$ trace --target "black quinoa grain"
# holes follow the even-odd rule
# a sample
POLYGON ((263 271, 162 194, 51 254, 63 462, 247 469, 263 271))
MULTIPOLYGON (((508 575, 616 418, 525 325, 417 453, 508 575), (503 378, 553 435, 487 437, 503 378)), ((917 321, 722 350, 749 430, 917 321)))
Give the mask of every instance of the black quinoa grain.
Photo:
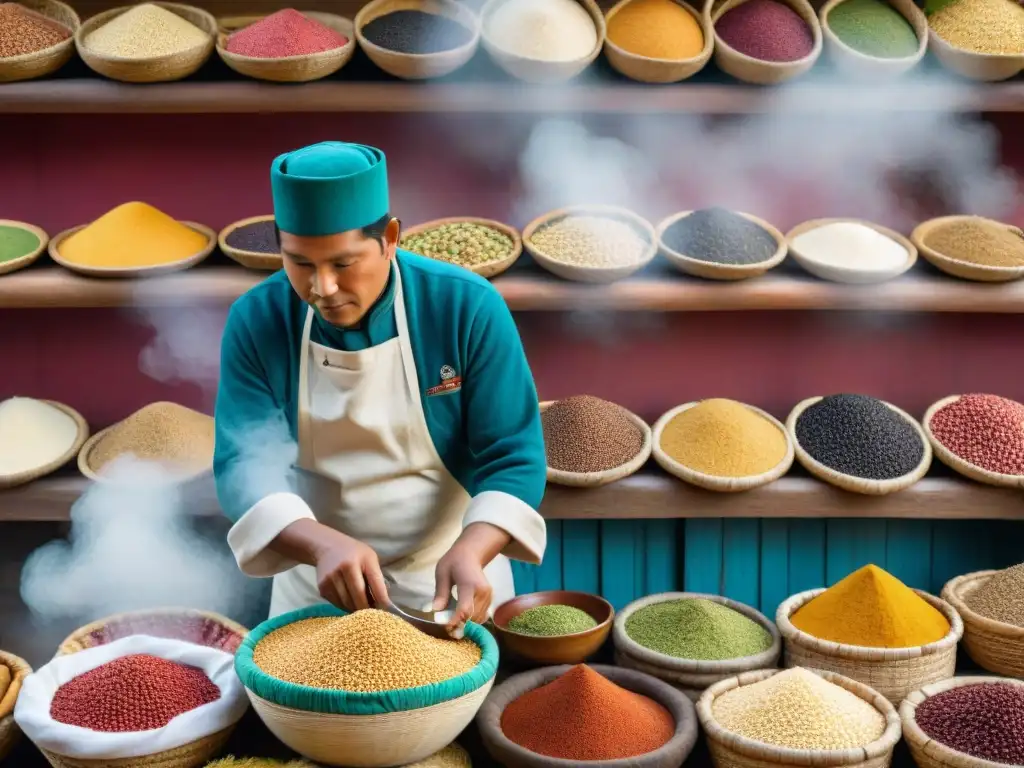
POLYGON ((226 239, 227 245, 240 250, 258 253, 277 254, 281 251, 275 235, 275 223, 271 220, 251 223, 237 228, 230 233, 226 239))
POLYGON ((837 394, 825 398, 805 410, 796 421, 796 438, 806 452, 818 462, 838 472, 855 477, 874 480, 894 479, 908 474, 918 466, 924 454, 924 445, 916 427, 879 400, 867 396, 851 394, 837 394))
POLYGON ((372 20, 362 28, 362 33, 367 40, 385 49, 402 53, 415 54, 437 53, 460 47, 471 40, 472 34, 468 28, 448 17, 416 10, 398 10, 372 20))
POLYGON ((745 265, 759 263, 770 259, 780 247, 774 237, 761 226, 740 215, 721 208, 710 208, 696 211, 670 225, 662 235, 662 241, 671 250, 694 259, 711 263, 745 265))
POLYGON ((930 697, 916 708, 916 721, 927 736, 955 750, 981 759, 1013 765, 1024 765, 1024 687, 1007 683, 982 683, 953 688, 930 697))

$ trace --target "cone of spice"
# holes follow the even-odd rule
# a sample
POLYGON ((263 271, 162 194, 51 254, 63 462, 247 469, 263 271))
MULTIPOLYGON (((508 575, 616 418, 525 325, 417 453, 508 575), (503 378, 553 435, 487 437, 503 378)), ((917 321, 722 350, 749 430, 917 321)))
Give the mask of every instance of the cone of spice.
POLYGON ((291 8, 287 8, 269 15, 231 34, 228 38, 225 48, 229 53, 256 58, 282 58, 315 54, 341 48, 348 44, 348 38, 330 27, 291 8))
POLYGON ((981 468, 988 476, 973 472, 967 472, 971 477, 986 481, 998 480, 1007 475, 1005 484, 1016 485, 1016 479, 1024 475, 1024 405, 1010 399, 988 394, 968 394, 936 403, 925 419, 932 439, 938 447, 952 455, 952 459, 940 451, 940 456, 957 470, 967 471, 972 467, 981 468))
MULTIPOLYGON (((17 3, 0 3, 0 59, 30 54, 45 50, 69 39, 72 34, 70 29, 56 21, 33 11, 17 3)), ((0 264, 3 260, 3 249, 0 245, 0 264)))
POLYGON ((628 411, 620 406, 590 395, 580 395, 553 402, 542 409, 541 416, 550 480, 556 482, 573 483, 572 475, 595 475, 595 483, 603 474, 626 468, 638 469, 650 451, 649 429, 628 411))
POLYGON ((152 3, 142 3, 117 16, 86 35, 83 41, 84 45, 90 52, 104 56, 126 59, 144 59, 182 54, 210 43, 210 35, 178 14, 152 3))

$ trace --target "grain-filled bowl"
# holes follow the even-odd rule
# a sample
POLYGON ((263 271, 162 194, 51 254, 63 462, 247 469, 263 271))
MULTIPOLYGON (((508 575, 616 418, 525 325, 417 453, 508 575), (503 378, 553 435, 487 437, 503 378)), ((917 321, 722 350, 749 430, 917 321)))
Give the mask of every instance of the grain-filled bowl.
POLYGON ((236 670, 258 715, 279 741, 314 762, 363 768, 403 765, 422 760, 452 742, 473 719, 494 683, 499 649, 489 632, 477 624, 467 623, 464 641, 431 639, 387 612, 371 610, 350 614, 325 604, 286 613, 264 622, 249 633, 236 655, 236 670), (346 668, 344 660, 358 657, 358 663, 346 668), (407 684, 431 678, 434 682, 407 684), (465 670, 451 676, 452 669, 465 670))
MULTIPOLYGON (((1019 252, 1024 253, 1024 232, 1020 228, 987 218, 975 216, 958 215, 935 218, 921 223, 912 232, 911 239, 924 259, 941 271, 952 276, 979 282, 1007 282, 1024 277, 1024 254, 1008 265, 985 263, 991 259, 992 250, 983 243, 978 249, 978 260, 974 261, 952 254, 940 247, 936 241, 947 228, 960 227, 985 228, 990 230, 991 236, 1002 238, 1011 237, 1020 239, 1019 252)), ((1016 242, 1008 239, 1007 243, 1012 250, 1016 242)), ((964 244, 964 247, 974 249, 971 245, 964 244)))
POLYGON ((408 228, 402 232, 400 247, 414 253, 461 266, 485 278, 492 278, 508 270, 518 259, 522 252, 522 239, 518 230, 504 223, 489 219, 472 217, 448 217, 430 221, 408 228))
POLYGON ((4 760, 21 737, 21 732, 14 719, 13 712, 24 679, 32 672, 32 668, 24 659, 0 650, 0 673, 3 683, 0 687, 0 761, 4 760))
POLYGON ((31 265, 45 252, 49 241, 49 236, 44 230, 34 225, 14 220, 0 219, 0 240, 5 237, 4 229, 10 230, 8 236, 12 239, 16 237, 22 242, 18 251, 13 251, 21 255, 13 255, 0 263, 0 275, 10 273, 31 265))
POLYGON ((137 266, 117 266, 111 267, 87 265, 68 260, 61 253, 61 246, 67 239, 90 226, 82 225, 63 231, 50 240, 48 250, 50 257, 57 263, 68 270, 91 277, 110 278, 138 278, 158 276, 191 268, 205 260, 212 252, 217 244, 217 232, 204 225, 186 220, 180 223, 206 238, 206 245, 196 252, 176 261, 157 265, 137 266))
POLYGON ((892 280, 910 270, 917 261, 918 250, 909 239, 892 229, 863 220, 844 218, 824 218, 804 222, 786 233, 789 254, 804 270, 820 279, 847 284, 868 285, 892 280), (856 258, 872 254, 879 262, 868 266, 845 263, 837 257, 841 247, 849 249, 848 257, 856 258), (841 228, 843 241, 831 242, 841 228), (818 241, 807 245, 808 239, 803 236, 817 233, 809 239, 818 241))
POLYGON ((823 38, 820 23, 812 5, 806 0, 781 0, 795 12, 808 27, 812 41, 809 52, 798 58, 786 61, 772 61, 754 57, 736 49, 724 39, 718 28, 721 17, 749 0, 709 0, 704 7, 704 13, 715 34, 714 59, 720 69, 740 81, 757 85, 775 85, 794 79, 810 70, 820 56, 823 46, 823 38))
POLYGON ((37 401, 37 405, 51 406, 70 420, 67 424, 69 429, 74 429, 74 434, 67 434, 66 448, 58 454, 54 453, 51 459, 39 465, 9 474, 0 474, 0 489, 6 489, 26 484, 56 471, 75 458, 89 436, 89 427, 83 416, 70 406, 54 401, 37 401))
POLYGON ((952 44, 944 38, 929 24, 929 47, 935 57, 945 69, 964 78, 980 82, 998 82, 1013 78, 1024 70, 1024 53, 988 54, 966 49, 952 44))
POLYGON ((218 234, 218 248, 227 256, 248 269, 263 271, 275 271, 283 267, 283 261, 274 231, 275 216, 270 214, 242 219, 227 226, 218 234))
POLYGON ((860 79, 878 79, 898 77, 917 66, 924 57, 928 46, 929 30, 924 12, 911 0, 885 0, 889 6, 907 22, 916 39, 916 48, 900 51, 899 55, 880 55, 868 52, 843 39, 842 30, 835 31, 830 23, 830 15, 847 0, 829 0, 819 12, 827 58, 841 71, 850 76, 860 79))
POLYGON ((495 610, 492 621, 500 645, 503 649, 521 660, 537 664, 552 665, 581 663, 598 651, 608 637, 615 612, 610 603, 602 597, 584 592, 553 590, 520 595, 502 604, 495 610), (587 623, 576 612, 581 612, 592 620, 593 626, 583 628, 587 623))
POLYGON ((220 650, 233 654, 239 647, 248 630, 237 622, 217 613, 195 609, 169 607, 117 614, 94 621, 72 632, 59 646, 57 655, 67 655, 110 643, 135 634, 141 634, 175 640, 179 640, 220 650))
MULTIPOLYGON (((608 61, 615 70, 629 79, 646 83, 671 83, 683 81, 693 76, 703 69, 711 57, 714 45, 714 36, 705 16, 684 0, 673 0, 680 8, 692 17, 703 33, 704 47, 694 56, 683 59, 654 58, 630 51, 606 37, 604 45, 604 52, 608 61)), ((621 0, 606 13, 606 26, 631 3, 637 0, 621 0)))
POLYGON ((68 5, 58 0, 19 0, 18 4, 29 11, 41 26, 51 26, 56 34, 51 35, 54 43, 38 50, 12 56, 0 57, 0 82, 14 82, 35 79, 56 72, 70 60, 74 52, 74 36, 81 24, 78 14, 68 5))
MULTIPOLYGON (((976 462, 985 460, 983 455, 972 460, 959 455, 945 440, 949 440, 939 422, 947 418, 951 421, 947 430, 962 440, 972 437, 960 450, 969 452, 995 448, 995 441, 983 431, 985 426, 976 427, 978 433, 972 436, 963 434, 970 425, 962 422, 968 420, 973 400, 987 400, 991 403, 981 403, 983 411, 985 405, 997 403, 1003 408, 1016 410, 1022 406, 1014 401, 991 395, 951 395, 936 402, 929 407, 923 419, 923 428, 936 455, 941 462, 963 476, 987 485, 1010 488, 1024 488, 1024 474, 1012 473, 985 467, 976 462)), ((1000 426, 997 422, 992 425, 996 430, 1000 426)), ((1011 444, 1003 447, 1013 449, 1015 445, 1011 444)), ((1024 429, 1024 421, 1019 422, 1024 429)))
POLYGON ((683 211, 667 217, 657 225, 656 232, 659 251, 673 267, 685 274, 708 279, 728 281, 741 280, 762 275, 782 262, 787 256, 786 240, 780 231, 768 222, 749 213, 727 211, 723 209, 710 209, 701 211, 683 211), (740 248, 758 248, 754 255, 743 253, 740 248))
POLYGON ((963 647, 972 660, 985 670, 1010 677, 1024 679, 1024 627, 984 616, 970 607, 967 601, 974 592, 988 583, 994 577, 1003 572, 995 570, 985 570, 958 576, 946 583, 940 596, 953 606, 961 617, 964 625, 963 647))

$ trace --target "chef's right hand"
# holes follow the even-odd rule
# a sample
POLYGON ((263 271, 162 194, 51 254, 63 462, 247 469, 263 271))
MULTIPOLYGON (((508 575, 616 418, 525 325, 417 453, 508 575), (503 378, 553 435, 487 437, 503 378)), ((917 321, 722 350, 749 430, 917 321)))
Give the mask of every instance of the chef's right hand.
POLYGON ((328 528, 328 532, 315 550, 314 557, 318 588, 321 596, 332 604, 350 611, 366 609, 375 605, 384 606, 389 604, 387 588, 376 552, 365 543, 328 528))

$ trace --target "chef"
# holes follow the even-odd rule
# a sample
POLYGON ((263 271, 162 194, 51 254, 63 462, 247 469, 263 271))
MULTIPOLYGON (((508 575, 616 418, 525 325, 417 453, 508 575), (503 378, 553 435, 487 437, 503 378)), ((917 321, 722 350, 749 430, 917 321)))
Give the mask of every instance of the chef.
POLYGON ((536 390, 514 322, 500 294, 485 280, 465 269, 398 250, 400 222, 391 216, 385 156, 378 148, 328 141, 278 156, 270 167, 273 202, 284 269, 247 292, 230 309, 222 343, 214 467, 219 502, 233 523, 227 539, 244 574, 273 578, 271 616, 327 600, 352 611, 390 602, 429 617, 457 596, 456 612, 445 619, 453 631, 467 620, 485 621, 493 607, 515 595, 509 558, 539 564, 546 546, 546 525, 537 510, 544 492, 546 465, 536 390))

